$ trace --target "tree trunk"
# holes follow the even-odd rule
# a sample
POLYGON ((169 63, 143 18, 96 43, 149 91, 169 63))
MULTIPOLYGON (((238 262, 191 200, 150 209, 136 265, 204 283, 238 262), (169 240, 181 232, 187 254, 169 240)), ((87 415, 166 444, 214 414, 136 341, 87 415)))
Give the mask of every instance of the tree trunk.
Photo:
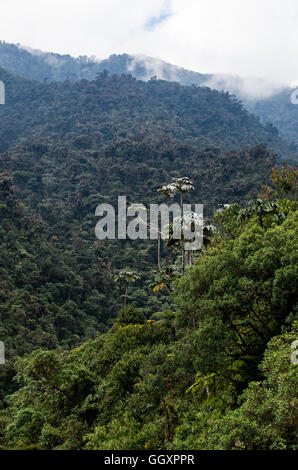
POLYGON ((161 235, 160 237, 160 233, 158 230, 158 268, 159 272, 161 270, 160 259, 161 241, 160 239, 161 235))
POLYGON ((185 263, 185 257, 184 244, 182 240, 182 275, 184 275, 185 263))
POLYGON ((125 288, 124 303, 124 309, 126 306, 127 302, 128 288, 128 284, 126 284, 125 288))
POLYGON ((260 210, 259 217, 260 225, 262 229, 263 227, 263 217, 262 210, 260 210))
POLYGON ((185 252, 184 248, 183 231, 183 195, 181 192, 180 196, 180 200, 181 216, 181 233, 182 251, 182 275, 184 275, 185 263, 185 252))

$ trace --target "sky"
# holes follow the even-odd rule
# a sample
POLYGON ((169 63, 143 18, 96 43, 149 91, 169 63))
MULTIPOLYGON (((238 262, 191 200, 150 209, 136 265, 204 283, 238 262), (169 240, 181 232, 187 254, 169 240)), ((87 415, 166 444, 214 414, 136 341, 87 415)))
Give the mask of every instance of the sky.
POLYGON ((95 56, 102 60, 114 53, 140 54, 158 58, 189 69, 204 73, 235 74, 246 78, 261 77, 273 81, 298 85, 298 0, 0 0, 0 39, 47 51, 66 53, 76 56, 83 55, 95 56))

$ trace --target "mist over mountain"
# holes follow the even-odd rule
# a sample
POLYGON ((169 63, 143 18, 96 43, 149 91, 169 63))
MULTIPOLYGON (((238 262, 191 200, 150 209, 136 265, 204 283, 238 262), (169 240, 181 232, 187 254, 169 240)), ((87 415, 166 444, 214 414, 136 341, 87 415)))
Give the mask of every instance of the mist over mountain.
POLYGON ((76 59, 70 56, 44 52, 28 48, 24 48, 20 45, 9 44, 1 40, 0 45, 0 66, 21 77, 42 81, 59 81, 70 80, 74 81, 82 78, 89 79, 93 79, 98 71, 98 63, 95 58, 81 57, 76 59))
POLYGON ((249 110, 260 117, 262 123, 270 122, 277 128, 279 129, 281 136, 289 142, 295 142, 298 146, 298 106, 292 102, 293 89, 289 88, 285 88, 272 96, 267 98, 257 100, 253 100, 247 103, 246 106, 249 110))
POLYGON ((112 55, 108 59, 100 60, 93 56, 89 57, 83 56, 76 58, 70 56, 36 50, 19 45, 9 44, 3 41, 0 44, 0 66, 19 76, 46 82, 70 80, 74 81, 82 79, 93 80, 97 74, 106 70, 120 75, 123 73, 130 74, 139 80, 147 81, 154 77, 164 80, 178 82, 183 85, 207 86, 213 89, 228 91, 238 97, 250 111, 259 116, 264 124, 269 123, 274 125, 288 142, 298 145, 298 108, 290 102, 290 95, 293 90, 284 84, 259 78, 249 78, 220 74, 203 74, 185 69, 154 58, 140 55, 134 56, 128 54, 112 55))
POLYGON ((24 47, 20 45, 9 44, 2 41, 0 44, 0 66, 8 70, 21 77, 33 79, 41 81, 57 81, 87 79, 91 80, 95 78, 96 74, 105 70, 116 74, 129 73, 139 80, 146 81, 155 76, 160 79, 171 81, 176 81, 184 85, 200 85, 210 79, 211 75, 190 71, 154 58, 139 55, 135 56, 127 54, 118 55, 114 54, 107 59, 101 60, 95 57, 80 56, 76 58, 70 56, 36 50, 29 47, 24 47))
POLYGON ((45 52, 20 45, 9 44, 3 41, 0 44, 0 66, 20 76, 37 80, 56 81, 86 79, 94 79, 97 73, 107 70, 112 73, 129 73, 139 80, 147 81, 153 77, 168 81, 176 81, 183 85, 207 86, 215 89, 228 91, 242 98, 256 99, 269 97, 284 88, 284 84, 271 82, 260 78, 245 78, 217 73, 203 74, 180 67, 155 58, 143 55, 113 54, 106 59, 101 60, 93 56, 80 56, 76 58, 69 55, 62 55, 57 53, 45 52))
POLYGON ((296 149, 281 140, 276 129, 269 125, 263 126, 256 117, 246 111, 237 99, 224 92, 219 92, 206 87, 198 87, 182 86, 178 83, 152 79, 147 82, 135 79, 130 75, 111 75, 106 71, 100 74, 100 79, 93 81, 83 80, 74 82, 68 81, 47 83, 16 77, 5 70, 0 68, 0 78, 6 85, 6 105, 0 108, 0 151, 6 151, 12 143, 26 136, 57 134, 62 138, 83 128, 88 127, 88 133, 93 129, 100 132, 104 141, 109 141, 117 136, 126 137, 136 132, 159 132, 200 148, 217 146, 221 151, 236 149, 244 145, 257 145, 264 142, 281 158, 296 158, 296 149))

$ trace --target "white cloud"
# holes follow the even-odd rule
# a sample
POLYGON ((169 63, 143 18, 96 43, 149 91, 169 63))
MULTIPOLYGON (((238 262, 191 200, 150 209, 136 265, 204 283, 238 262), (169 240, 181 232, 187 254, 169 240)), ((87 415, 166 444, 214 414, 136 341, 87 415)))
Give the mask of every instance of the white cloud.
POLYGON ((138 41, 145 29, 146 20, 160 14, 164 4, 164 0, 150 0, 150 2, 137 0, 1 0, 0 7, 0 29, 2 39, 8 42, 17 42, 39 49, 75 55, 96 55, 103 58, 114 52, 124 51, 128 41, 138 41))
POLYGON ((263 77, 276 81, 284 81, 289 83, 298 79, 298 4, 297 0, 114 0, 1 0, 0 21, 1 38, 9 42, 17 42, 37 48, 75 55, 95 55, 102 59, 113 53, 121 53, 144 54, 162 59, 201 72, 216 72, 224 74, 235 74, 246 77, 263 77))

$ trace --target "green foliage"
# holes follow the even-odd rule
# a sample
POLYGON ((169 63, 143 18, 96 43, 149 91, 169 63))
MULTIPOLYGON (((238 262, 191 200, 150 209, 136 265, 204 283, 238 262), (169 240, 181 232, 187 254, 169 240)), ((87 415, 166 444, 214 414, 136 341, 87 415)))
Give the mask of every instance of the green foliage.
POLYGON ((84 298, 84 282, 81 276, 72 269, 68 256, 63 251, 59 242, 51 237, 47 226, 40 217, 25 208, 15 197, 10 176, 3 174, 0 177, 1 218, 0 237, 0 277, 1 281, 0 292, 0 339, 4 342, 6 351, 6 364, 1 369, 0 403, 8 391, 12 391, 15 386, 12 382, 12 376, 14 372, 14 361, 16 356, 26 354, 37 348, 52 349, 59 345, 67 349, 74 347, 83 341, 94 337, 101 328, 100 302, 95 298, 96 303, 91 311, 92 298, 89 298, 89 309, 84 298))
POLYGON ((131 306, 128 306, 128 307, 121 309, 117 318, 117 322, 121 325, 136 324, 144 324, 146 319, 143 313, 139 310, 131 306))
MULTIPOLYGON (((99 61, 93 57, 81 56, 74 58, 69 55, 63 55, 38 51, 34 53, 17 46, 0 41, 0 66, 18 76, 43 82, 52 81, 73 81, 82 79, 93 80, 98 73, 106 71, 119 75, 128 73, 139 80, 149 80, 156 81, 156 59, 147 58, 145 60, 126 54, 117 55, 113 54, 107 59, 99 61)), ((277 134, 277 129, 286 141, 293 144, 288 146, 288 151, 297 158, 297 145, 298 141, 297 128, 297 106, 291 103, 291 95, 294 90, 287 88, 266 98, 256 100, 254 97, 250 99, 241 95, 241 78, 239 84, 239 89, 229 90, 244 101, 245 106, 248 110, 261 118, 261 122, 265 123, 267 132, 273 136, 277 134)), ((203 86, 213 77, 217 83, 219 77, 187 70, 159 60, 158 67, 158 78, 169 81, 174 80, 182 85, 203 86)))
POLYGON ((211 449, 282 450, 288 449, 297 450, 298 443, 297 424, 298 417, 297 408, 297 365, 290 362, 291 352, 290 344, 297 338, 298 330, 297 322, 292 331, 274 338, 270 341, 264 355, 264 359, 260 367, 265 377, 264 381, 252 382, 240 399, 241 406, 237 410, 229 412, 221 419, 215 421, 204 435, 206 448, 211 449))
POLYGON ((75 449, 297 449, 297 365, 291 362, 291 345, 297 338, 296 306, 297 272, 297 211, 291 209, 280 222, 272 219, 261 227, 257 216, 245 219, 237 232, 228 235, 229 218, 238 218, 237 212, 230 208, 221 213, 220 223, 224 233, 216 229, 207 248, 201 252, 194 266, 186 270, 185 275, 175 280, 172 295, 175 299, 176 311, 166 310, 154 314, 152 319, 147 321, 141 311, 131 305, 120 311, 118 318, 108 332, 70 351, 47 351, 37 350, 16 362, 18 390, 6 399, 9 406, 3 416, 2 446, 10 448, 75 449))
MULTIPOLYGON (((5 330, 4 339, 13 353, 23 354, 39 347, 53 348, 57 346, 74 347, 83 340, 94 337, 112 325, 120 309, 126 302, 142 309, 147 318, 157 311, 173 309, 171 297, 154 292, 148 287, 154 278, 154 269, 159 264, 155 242, 96 240, 94 235, 95 219, 94 212, 97 205, 104 202, 116 205, 118 194, 127 194, 128 202, 141 201, 148 207, 149 203, 162 201, 156 190, 166 181, 184 182, 179 175, 189 174, 195 188, 192 192, 193 200, 204 204, 206 216, 211 216, 215 207, 222 201, 243 203, 256 196, 260 184, 268 181, 269 173, 275 160, 261 141, 271 142, 271 138, 254 118, 247 114, 237 102, 225 94, 202 88, 181 87, 177 84, 154 80, 147 83, 139 82, 129 76, 99 75, 94 82, 37 83, 15 77, 1 69, 0 77, 7 85, 7 106, 0 107, 0 138, 2 150, 10 149, 0 155, 0 170, 8 172, 7 178, 13 178, 14 197, 27 216, 24 240, 17 249, 18 256, 12 256, 12 245, 17 246, 20 232, 15 233, 13 213, 3 228, 3 279, 10 278, 6 266, 11 266, 12 276, 18 279, 11 284, 10 290, 20 301, 2 299, 6 313, 8 303, 15 308, 18 304, 17 314, 24 324, 23 311, 30 305, 46 313, 39 315, 47 326, 42 326, 34 335, 36 314, 30 321, 33 326, 24 330, 30 336, 19 346, 13 344, 16 334, 12 326, 5 330), (141 277, 125 292, 125 283, 114 283, 113 278, 125 268, 141 277), (38 236, 33 218, 43 227, 43 248, 35 240, 38 236), (244 143, 259 144, 255 147, 225 152, 226 148, 237 148, 244 143), (37 233, 29 250, 33 229, 37 233)), ((175 253, 170 253, 163 244, 161 248, 161 268, 175 264, 175 253)), ((6 200, 4 185, 0 203, 12 205, 12 195, 6 200)), ((8 315, 5 324, 14 322, 13 316, 8 315)), ((190 196, 185 194, 185 202, 190 202, 190 196)))
POLYGON ((260 184, 268 182, 269 172, 275 161, 263 141, 282 154, 285 148, 274 131, 266 129, 235 100, 225 93, 153 80, 143 84, 128 76, 101 74, 93 82, 37 83, 17 78, 0 69, 0 77, 7 85, 7 106, 0 108, 1 169, 0 182, 0 336, 6 347, 8 363, 0 369, 1 386, 0 445, 5 448, 35 449, 291 448, 295 446, 293 403, 294 365, 285 364, 290 328, 297 314, 297 209, 294 192, 295 182, 292 172, 283 170, 273 175, 274 189, 270 189, 262 199, 255 200, 260 184), (154 242, 95 240, 95 207, 102 201, 116 206, 118 194, 127 194, 129 202, 162 202, 157 188, 172 180, 177 191, 190 201, 189 189, 196 201, 204 204, 209 219, 220 202, 233 205, 218 213, 206 230, 207 239, 192 268, 161 246, 161 264, 154 242), (237 401, 245 389, 243 402, 237 401), (180 177, 184 174, 190 175, 191 180, 180 177))
MULTIPOLYGON (((141 143, 145 136, 151 145, 160 141, 159 145, 154 145, 154 152, 150 154, 150 160, 159 160, 156 151, 158 147, 165 166, 173 161, 174 155, 166 143, 176 147, 176 153, 183 153, 184 161, 195 159, 197 164, 203 152, 209 155, 265 143, 280 156, 288 157, 290 150, 289 146, 281 140, 275 130, 262 126, 258 118, 246 111, 240 102, 227 93, 215 91, 205 87, 186 87, 174 82, 167 82, 160 80, 138 81, 130 75, 121 75, 101 73, 92 81, 42 83, 19 78, 0 68, 0 78, 6 85, 6 105, 0 108, 0 151, 5 151, 11 146, 25 138, 34 143, 38 159, 42 161, 49 141, 60 147, 59 154, 55 154, 55 159, 64 160, 79 151, 86 155, 92 151, 93 158, 102 155, 105 148, 110 158, 119 154, 126 157, 125 161, 131 166, 131 158, 135 158, 134 147, 141 143), (127 142, 128 148, 122 149, 127 142)), ((29 178, 30 166, 24 165, 20 170, 20 178, 29 178)), ((86 157, 81 155, 79 159, 79 169, 86 157)), ((53 175, 54 165, 50 165, 48 176, 53 175)), ((153 168, 143 155, 142 162, 153 168)), ((166 178, 179 177, 179 173, 173 173, 166 178)), ((43 183, 55 183, 47 177, 43 183)), ((181 170, 176 166, 172 170, 181 170)), ((70 164, 67 168, 74 170, 70 164)), ((105 173, 100 176, 105 179, 105 173)))

